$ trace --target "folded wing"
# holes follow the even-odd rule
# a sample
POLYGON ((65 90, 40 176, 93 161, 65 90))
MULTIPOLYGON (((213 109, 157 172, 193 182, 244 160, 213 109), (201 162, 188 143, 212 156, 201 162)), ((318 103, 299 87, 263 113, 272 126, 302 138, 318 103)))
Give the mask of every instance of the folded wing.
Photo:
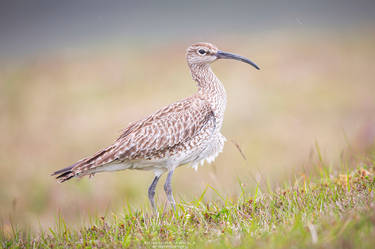
POLYGON ((90 157, 82 159, 72 166, 54 173, 61 182, 65 181, 75 176, 86 175, 93 171, 98 167, 105 167, 105 165, 115 162, 121 162, 141 159, 146 160, 158 159, 164 156, 166 151, 197 136, 207 125, 215 125, 215 117, 210 105, 205 99, 195 97, 191 97, 175 103, 163 108, 146 118, 130 124, 123 132, 114 144, 90 157))

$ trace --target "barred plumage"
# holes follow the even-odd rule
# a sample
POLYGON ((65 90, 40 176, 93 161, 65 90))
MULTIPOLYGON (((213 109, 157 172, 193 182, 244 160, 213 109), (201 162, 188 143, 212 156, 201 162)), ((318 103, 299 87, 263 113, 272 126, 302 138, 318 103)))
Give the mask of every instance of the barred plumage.
POLYGON ((75 177, 79 177, 105 171, 115 171, 127 169, 148 170, 154 170, 155 178, 149 189, 149 197, 152 205, 155 209, 154 200, 155 187, 162 173, 169 172, 165 186, 165 190, 170 203, 175 206, 170 182, 174 169, 179 166, 189 163, 195 168, 206 160, 210 163, 222 150, 226 139, 220 132, 223 120, 226 103, 226 94, 223 85, 210 68, 210 63, 221 58, 236 59, 250 64, 259 69, 256 65, 246 58, 219 51, 214 45, 207 43, 196 43, 187 49, 187 59, 193 78, 198 84, 198 92, 192 96, 165 107, 144 119, 132 123, 126 128, 114 144, 98 152, 92 156, 81 160, 71 166, 53 173, 61 183, 75 177))

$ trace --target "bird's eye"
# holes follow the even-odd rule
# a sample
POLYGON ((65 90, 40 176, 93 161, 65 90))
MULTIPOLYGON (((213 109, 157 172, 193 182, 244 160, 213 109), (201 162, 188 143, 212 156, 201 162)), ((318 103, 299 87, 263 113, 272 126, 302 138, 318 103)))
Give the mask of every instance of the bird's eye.
POLYGON ((199 49, 198 52, 199 54, 204 55, 208 52, 207 51, 203 49, 199 49))

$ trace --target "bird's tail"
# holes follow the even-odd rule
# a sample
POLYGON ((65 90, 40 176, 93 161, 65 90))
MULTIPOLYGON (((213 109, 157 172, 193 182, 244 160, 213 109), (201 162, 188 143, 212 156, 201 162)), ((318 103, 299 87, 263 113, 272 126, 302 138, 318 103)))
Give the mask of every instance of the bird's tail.
POLYGON ((56 179, 61 183, 66 181, 76 176, 76 174, 73 169, 76 166, 80 163, 82 162, 80 161, 70 166, 57 171, 51 174, 51 176, 56 176, 56 179))
POLYGON ((102 165, 103 163, 102 159, 106 154, 106 153, 111 151, 112 147, 111 145, 110 147, 98 152, 91 157, 86 158, 82 159, 74 164, 70 166, 57 171, 51 174, 52 176, 56 176, 56 179, 61 183, 66 181, 76 176, 81 177, 85 175, 90 175, 93 170, 97 167, 102 165))

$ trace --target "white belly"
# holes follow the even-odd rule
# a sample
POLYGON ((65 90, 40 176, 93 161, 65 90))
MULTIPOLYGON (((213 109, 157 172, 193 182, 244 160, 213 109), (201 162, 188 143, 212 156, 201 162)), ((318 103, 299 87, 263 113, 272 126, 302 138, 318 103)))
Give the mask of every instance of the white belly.
POLYGON ((205 147, 206 148, 202 148, 199 154, 195 156, 195 158, 189 162, 185 162, 190 164, 195 170, 197 170, 199 165, 203 165, 206 160, 208 164, 209 163, 212 163, 218 155, 223 150, 224 144, 226 140, 224 136, 220 133, 217 134, 217 135, 213 137, 211 141, 209 141, 205 147))

